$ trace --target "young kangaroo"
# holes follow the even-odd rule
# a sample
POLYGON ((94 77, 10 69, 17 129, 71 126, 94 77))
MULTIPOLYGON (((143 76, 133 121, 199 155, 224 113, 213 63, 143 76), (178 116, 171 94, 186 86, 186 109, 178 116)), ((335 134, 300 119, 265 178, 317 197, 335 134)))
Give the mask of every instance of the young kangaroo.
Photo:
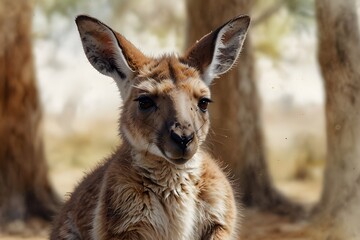
POLYGON ((150 240, 237 239, 238 212, 230 183, 210 155, 201 150, 201 145, 205 140, 209 127, 208 105, 211 101, 209 86, 213 79, 228 71, 237 59, 246 35, 250 20, 248 16, 238 16, 202 38, 181 57, 171 54, 155 58, 146 56, 121 35, 96 19, 84 15, 76 17, 76 21, 86 55, 91 64, 101 73, 112 77, 119 88, 123 103, 120 126, 121 145, 111 157, 84 178, 74 191, 56 219, 50 239, 143 239, 150 240))

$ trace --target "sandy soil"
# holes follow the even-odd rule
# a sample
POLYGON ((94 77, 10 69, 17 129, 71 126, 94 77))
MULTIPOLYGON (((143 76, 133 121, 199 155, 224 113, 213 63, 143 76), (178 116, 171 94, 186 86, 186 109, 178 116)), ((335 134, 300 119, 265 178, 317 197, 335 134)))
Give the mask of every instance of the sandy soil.
MULTIPOLYGON (((263 213, 252 210, 246 210, 245 213, 246 216, 242 228, 240 239, 253 240, 300 240, 311 239, 308 234, 306 229, 308 225, 306 222, 293 222, 287 218, 267 213, 263 213)), ((43 240, 47 239, 47 233, 43 233, 38 234, 34 233, 20 233, 13 235, 0 235, 0 239, 5 240, 14 240, 18 239, 35 240, 43 240)))

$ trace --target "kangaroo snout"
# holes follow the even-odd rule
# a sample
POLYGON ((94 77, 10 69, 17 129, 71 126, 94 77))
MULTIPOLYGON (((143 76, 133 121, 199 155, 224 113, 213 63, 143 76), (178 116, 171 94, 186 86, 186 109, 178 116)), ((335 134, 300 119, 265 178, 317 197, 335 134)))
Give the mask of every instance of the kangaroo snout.
POLYGON ((194 138, 194 132, 193 132, 190 134, 186 135, 185 133, 181 134, 181 135, 177 133, 173 130, 171 130, 170 136, 174 143, 176 143, 183 151, 190 145, 194 138))
POLYGON ((186 121, 180 122, 182 121, 171 121, 169 125, 170 138, 173 142, 178 147, 184 152, 191 143, 193 142, 194 138, 194 130, 191 123, 190 123, 186 121))
POLYGON ((185 121, 181 122, 182 121, 171 121, 167 123, 168 140, 162 147, 166 153, 166 156, 173 160, 178 164, 182 164, 192 157, 198 147, 197 144, 198 142, 196 138, 195 133, 193 126, 189 122, 185 121))

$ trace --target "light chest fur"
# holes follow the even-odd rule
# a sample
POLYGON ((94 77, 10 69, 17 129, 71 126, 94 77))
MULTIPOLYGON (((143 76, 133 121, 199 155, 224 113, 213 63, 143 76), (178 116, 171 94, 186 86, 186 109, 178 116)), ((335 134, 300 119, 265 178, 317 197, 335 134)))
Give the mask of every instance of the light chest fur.
MULTIPOLYGON (((109 173, 104 177, 98 203, 94 211, 93 230, 92 235, 94 239, 103 239, 106 235, 107 230, 103 230, 103 223, 107 213, 103 211, 104 207, 114 205, 113 216, 117 211, 127 216, 125 221, 120 221, 113 230, 120 234, 127 231, 140 220, 146 222, 146 227, 137 230, 144 239, 164 239, 182 240, 201 239, 201 235, 212 225, 212 219, 222 220, 226 214, 226 205, 222 196, 226 195, 229 186, 221 186, 209 179, 209 184, 206 183, 207 179, 203 179, 207 167, 217 167, 208 156, 200 151, 189 162, 182 166, 175 166, 167 162, 154 160, 150 161, 146 160, 142 154, 133 154, 133 164, 131 171, 127 163, 123 164, 116 161, 109 165, 109 173), (205 193, 209 187, 214 189, 214 196, 205 193), (127 168, 127 171, 119 173, 118 168, 127 168), (109 205, 109 199, 113 200, 109 205), (111 186, 107 186, 110 181, 111 186), (114 189, 114 180, 116 185, 114 189)), ((237 216, 237 209, 233 208, 233 218, 237 216)), ((221 176, 225 181, 225 176, 218 172, 221 176)), ((221 169, 213 169, 216 171, 221 169)))

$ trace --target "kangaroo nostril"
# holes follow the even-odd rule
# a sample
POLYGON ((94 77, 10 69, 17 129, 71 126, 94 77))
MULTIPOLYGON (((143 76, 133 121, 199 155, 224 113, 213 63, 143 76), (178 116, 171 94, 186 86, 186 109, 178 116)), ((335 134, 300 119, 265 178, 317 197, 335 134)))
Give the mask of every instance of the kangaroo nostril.
POLYGON ((194 137, 194 133, 193 133, 189 135, 188 136, 184 135, 181 136, 176 133, 173 131, 171 131, 171 138, 181 149, 185 150, 188 145, 193 141, 194 137))
POLYGON ((194 137, 194 133, 193 133, 188 136, 183 136, 183 140, 184 139, 186 140, 183 142, 187 142, 184 144, 187 146, 192 142, 194 137))
POLYGON ((182 138, 177 134, 173 131, 171 131, 171 136, 172 140, 176 142, 177 143, 181 143, 182 142, 182 138))

